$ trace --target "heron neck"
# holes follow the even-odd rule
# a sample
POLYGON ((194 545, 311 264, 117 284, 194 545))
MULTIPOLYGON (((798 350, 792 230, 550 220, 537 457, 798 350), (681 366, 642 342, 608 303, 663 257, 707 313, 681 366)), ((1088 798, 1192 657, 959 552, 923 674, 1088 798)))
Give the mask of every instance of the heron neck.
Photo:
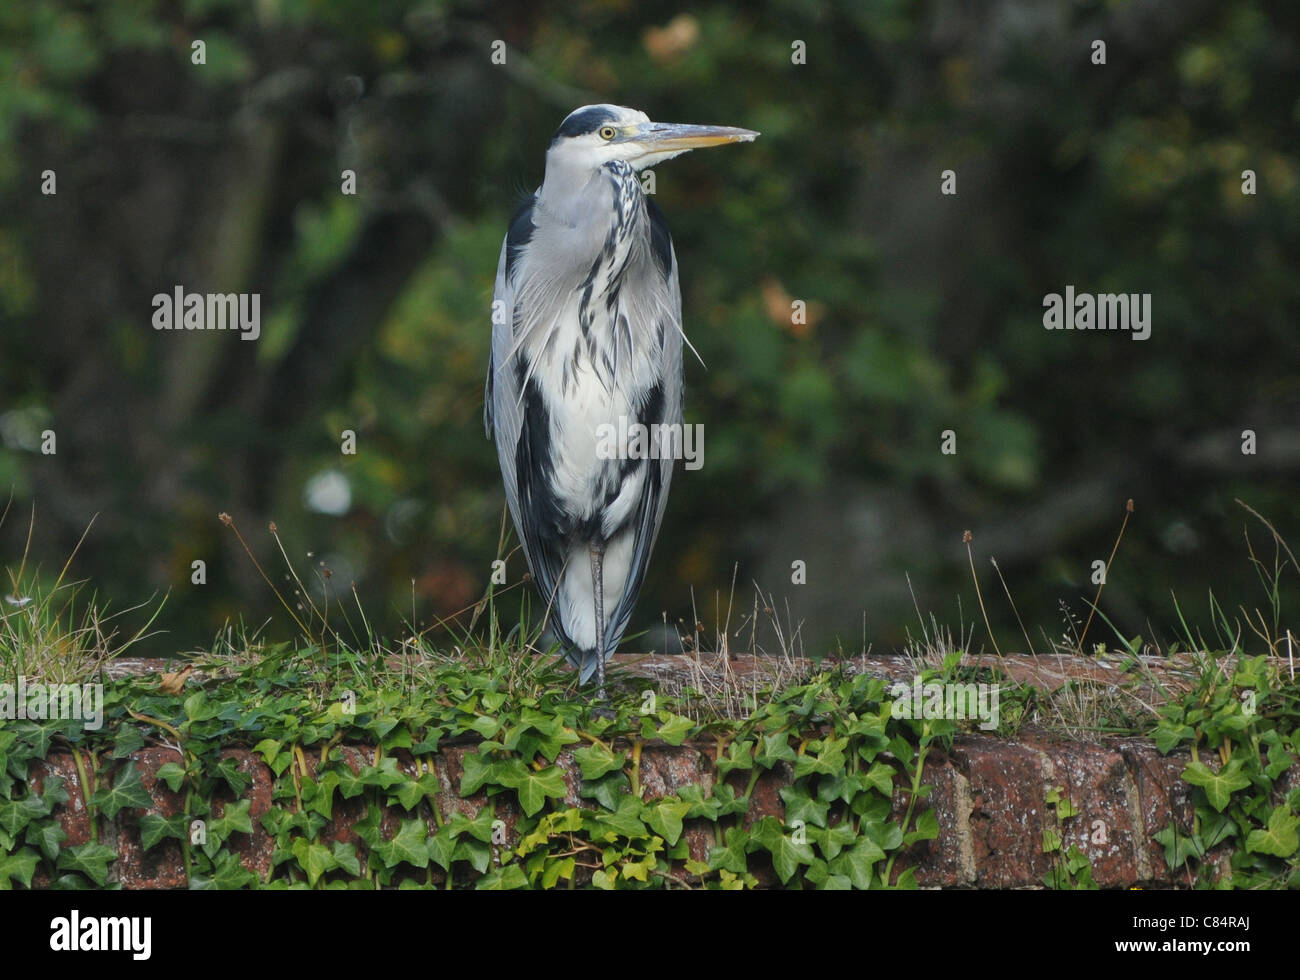
POLYGON ((538 202, 548 215, 572 228, 591 226, 599 217, 610 212, 614 201, 621 196, 625 201, 634 189, 639 196, 640 190, 633 167, 618 160, 592 170, 589 166, 572 166, 565 161, 548 158, 545 178, 539 193, 538 202))

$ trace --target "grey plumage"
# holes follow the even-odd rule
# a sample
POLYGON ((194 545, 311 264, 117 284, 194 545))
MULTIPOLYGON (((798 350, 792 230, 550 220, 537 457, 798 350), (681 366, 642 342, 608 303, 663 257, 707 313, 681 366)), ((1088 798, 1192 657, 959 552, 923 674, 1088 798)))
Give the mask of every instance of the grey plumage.
POLYGON ((751 140, 759 134, 740 129, 651 123, 642 112, 599 104, 574 110, 557 131, 549 148, 544 183, 516 212, 502 247, 494 290, 492 345, 485 394, 485 428, 495 437, 509 508, 537 586, 551 610, 551 621, 583 683, 596 673, 603 692, 604 664, 627 628, 663 516, 672 474, 673 458, 634 458, 627 442, 610 449, 607 426, 624 433, 634 424, 679 426, 683 420, 681 303, 675 255, 664 217, 642 191, 637 171, 696 147, 751 140))

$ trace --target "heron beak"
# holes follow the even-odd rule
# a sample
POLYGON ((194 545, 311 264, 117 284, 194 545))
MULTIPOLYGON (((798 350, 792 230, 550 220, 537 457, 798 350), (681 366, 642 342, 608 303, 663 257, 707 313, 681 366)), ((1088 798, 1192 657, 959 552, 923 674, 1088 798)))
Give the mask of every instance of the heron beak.
POLYGON ((753 141, 760 133, 736 127, 657 123, 652 122, 639 125, 628 137, 644 145, 649 152, 656 153, 670 151, 677 152, 732 143, 753 141))

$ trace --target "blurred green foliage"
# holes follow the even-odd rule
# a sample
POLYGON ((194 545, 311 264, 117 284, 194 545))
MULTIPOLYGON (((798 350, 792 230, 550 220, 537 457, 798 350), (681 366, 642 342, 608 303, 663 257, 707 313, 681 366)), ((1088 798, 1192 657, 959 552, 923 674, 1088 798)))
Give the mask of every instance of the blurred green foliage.
MULTIPOLYGON (((734 576, 791 597, 813 650, 835 634, 856 649, 865 608, 869 643, 896 644, 912 605, 902 575, 910 570, 923 608, 970 617, 971 590, 960 531, 974 527, 978 557, 998 556, 1025 618, 1051 631, 1059 599, 1085 611, 1089 562, 1108 553, 1126 496, 1139 506, 1106 595, 1130 635, 1170 615, 1166 595, 1251 584, 1233 497, 1243 497, 1285 530, 1300 528, 1300 333, 1297 11, 1292 4, 1228 0, 1149 13, 1138 3, 768 2, 646 9, 594 0, 569 5, 199 0, 9 0, 0 11, 0 481, 20 502, 0 532, 0 555, 20 554, 28 502, 38 512, 34 557, 57 569, 93 513, 102 514, 78 568, 121 603, 170 587, 164 651, 204 643, 228 616, 260 622, 272 600, 215 513, 233 513, 264 564, 277 565, 259 522, 275 520, 295 562, 332 570, 316 587, 347 597, 352 584, 383 629, 454 613, 480 596, 495 556, 503 497, 481 414, 492 276, 511 207, 538 183, 551 130, 582 101, 630 103, 661 119, 742 125, 764 133, 756 144, 674 160, 655 175, 680 261, 687 332, 707 369, 687 356, 687 421, 705 423, 705 468, 678 476, 638 623, 692 618, 691 589, 705 609, 734 576), (149 297, 174 288, 262 294, 261 340, 152 332, 149 297), (1044 331, 1041 297, 1064 288, 1153 294, 1152 339, 1044 331), (342 474, 349 500, 338 516, 306 505, 312 479, 342 474), (792 557, 809 561, 809 585, 784 585, 792 557), (1240 455, 1241 429, 1258 431, 1259 455, 1240 455), (940 171, 956 170, 958 195, 939 195, 940 171), (194 559, 209 563, 208 585, 189 584, 194 559), (958 432, 956 456, 937 451, 944 429, 958 432), (1089 62, 1093 39, 1108 40, 1107 64, 1089 62), (357 455, 339 455, 342 431, 357 432, 357 455), (41 456, 39 434, 57 432, 58 454, 41 456), (358 194, 340 194, 342 170, 356 171, 358 194), (57 172, 58 195, 39 193, 44 170, 57 172), (789 322, 794 299, 808 303, 808 324, 789 322), (1242 170, 1257 172, 1258 194, 1242 195, 1242 170), (807 42, 807 64, 791 64, 794 41, 807 42), (507 42, 506 65, 491 60, 495 40, 507 42)), ((1015 622, 1001 601, 989 608, 996 625, 1015 622)))

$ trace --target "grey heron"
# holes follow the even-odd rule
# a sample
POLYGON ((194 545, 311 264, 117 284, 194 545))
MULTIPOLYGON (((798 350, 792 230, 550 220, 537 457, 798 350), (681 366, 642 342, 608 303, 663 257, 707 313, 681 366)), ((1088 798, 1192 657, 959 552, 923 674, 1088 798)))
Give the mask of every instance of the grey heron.
POLYGON ((578 108, 565 118, 548 147, 543 184, 516 211, 503 244, 495 280, 491 350, 485 393, 485 428, 495 440, 510 512, 535 583, 551 611, 550 620, 583 684, 595 674, 604 698, 605 663, 626 630, 664 513, 673 466, 672 453, 647 453, 632 444, 637 424, 664 434, 683 422, 682 317, 676 258, 664 216, 643 190, 637 172, 693 149, 753 140, 759 133, 741 128, 655 123, 638 110, 602 103, 578 108), (610 450, 610 430, 623 435, 610 450))

